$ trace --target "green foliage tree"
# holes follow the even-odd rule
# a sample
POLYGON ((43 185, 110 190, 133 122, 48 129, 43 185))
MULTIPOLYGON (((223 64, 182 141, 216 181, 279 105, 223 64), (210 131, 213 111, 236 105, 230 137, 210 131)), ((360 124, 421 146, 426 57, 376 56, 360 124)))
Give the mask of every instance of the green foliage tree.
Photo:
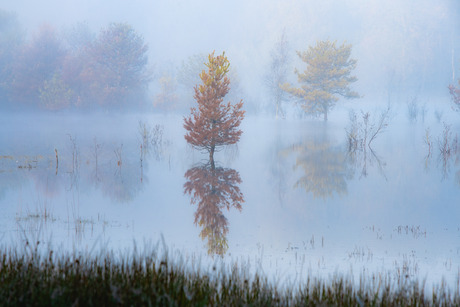
POLYGON ((195 87, 195 99, 199 108, 191 108, 191 116, 184 118, 184 127, 187 132, 185 136, 186 141, 195 148, 209 152, 210 164, 214 164, 213 156, 216 149, 222 146, 237 143, 242 133, 239 126, 244 116, 245 111, 242 110, 243 102, 241 101, 233 105, 229 102, 224 104, 223 100, 229 89, 230 80, 227 76, 230 64, 224 52, 221 56, 214 56, 214 52, 209 55, 207 66, 208 70, 207 72, 203 70, 200 76, 203 84, 195 87))
POLYGON ((298 99, 301 104, 303 109, 309 114, 316 115, 322 114, 325 121, 327 120, 328 112, 334 107, 340 96, 349 99, 359 97, 358 93, 354 92, 349 88, 349 84, 358 80, 355 76, 351 76, 351 72, 356 68, 357 61, 350 58, 351 52, 351 45, 343 43, 341 46, 337 46, 335 42, 327 41, 318 41, 316 45, 303 52, 296 52, 302 61, 306 63, 307 67, 303 73, 299 72, 296 68, 295 73, 301 86, 300 88, 294 88, 285 82, 282 88, 298 99))

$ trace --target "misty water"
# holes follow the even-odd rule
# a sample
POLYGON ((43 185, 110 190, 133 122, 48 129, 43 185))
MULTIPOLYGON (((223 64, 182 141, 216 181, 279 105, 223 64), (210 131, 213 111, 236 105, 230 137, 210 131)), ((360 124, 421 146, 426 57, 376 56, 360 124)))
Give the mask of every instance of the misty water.
MULTIPOLYGON (((183 117, 179 115, 149 114, 82 114, 48 113, 41 115, 1 114, 2 130, 0 136, 0 241, 3 246, 23 248, 27 242, 40 241, 40 245, 60 251, 99 253, 108 250, 130 251, 133 246, 164 241, 169 248, 179 251, 185 257, 199 257, 204 264, 217 261, 245 263, 250 270, 261 272, 273 280, 296 282, 310 276, 329 277, 335 274, 354 275, 380 273, 396 280, 407 279, 439 284, 443 278, 449 286, 456 287, 460 272, 460 161, 460 151, 454 148, 459 127, 457 114, 446 107, 440 119, 433 108, 411 121, 407 114, 406 105, 391 108, 388 126, 372 143, 372 147, 349 151, 347 132, 349 107, 336 108, 327 122, 309 118, 285 120, 247 116, 241 126, 243 134, 237 146, 230 146, 215 154, 216 168, 209 166, 208 156, 191 149, 184 139, 183 117), (452 151, 448 155, 441 152, 441 145, 447 128, 452 151), (431 151, 425 141, 427 127, 432 141, 431 151), (241 207, 233 205, 232 197, 242 197, 241 207)), ((371 122, 377 118, 381 109, 371 109, 371 122)), ((358 120, 362 113, 357 109, 358 120)))

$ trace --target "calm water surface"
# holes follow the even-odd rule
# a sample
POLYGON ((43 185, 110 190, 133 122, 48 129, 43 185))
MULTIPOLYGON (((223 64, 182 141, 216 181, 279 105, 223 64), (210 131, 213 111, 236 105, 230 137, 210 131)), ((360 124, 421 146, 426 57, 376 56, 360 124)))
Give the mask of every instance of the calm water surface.
POLYGON ((247 116, 242 125, 243 135, 238 146, 231 146, 217 153, 215 167, 207 161, 207 156, 188 147, 183 137, 182 117, 173 115, 136 115, 84 116, 51 114, 40 116, 2 115, 2 130, 0 134, 0 236, 2 246, 23 246, 26 240, 40 240, 43 245, 59 250, 96 252, 101 249, 131 250, 134 242, 158 242, 162 235, 167 245, 187 255, 200 255, 203 261, 243 261, 252 269, 260 271, 272 278, 296 281, 306 277, 307 273, 327 277, 335 274, 383 273, 393 278, 425 279, 430 283, 439 283, 443 278, 454 289, 460 273, 460 152, 455 145, 455 136, 460 130, 458 114, 443 118, 450 124, 448 140, 451 149, 448 154, 440 152, 446 127, 431 114, 422 122, 409 123, 402 110, 394 113, 386 130, 373 141, 372 146, 349 151, 346 130, 348 124, 346 110, 337 110, 328 123, 315 120, 278 121, 247 116), (431 156, 426 142, 426 127, 432 140, 431 156))

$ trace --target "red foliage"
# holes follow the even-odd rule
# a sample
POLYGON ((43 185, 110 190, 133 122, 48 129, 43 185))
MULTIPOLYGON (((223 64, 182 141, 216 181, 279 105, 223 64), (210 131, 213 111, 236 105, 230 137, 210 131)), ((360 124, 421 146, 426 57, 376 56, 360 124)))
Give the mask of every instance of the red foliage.
POLYGON ((237 143, 242 133, 238 128, 243 118, 245 113, 242 109, 243 104, 242 100, 234 105, 229 102, 224 104, 223 99, 228 92, 230 82, 227 76, 230 64, 224 53, 220 56, 215 57, 213 52, 209 57, 209 61, 206 65, 208 68, 208 72, 203 71, 200 75, 203 84, 199 86, 195 86, 195 93, 194 97, 198 105, 198 109, 194 108, 191 109, 191 114, 188 118, 184 118, 184 127, 187 131, 185 138, 189 144, 198 149, 209 152, 211 163, 213 160, 213 154, 217 147, 237 143))
POLYGON ((208 243, 208 253, 213 254, 223 255, 228 248, 226 236, 228 232, 228 223, 226 217, 222 214, 222 209, 227 208, 228 211, 231 207, 241 210, 244 199, 243 195, 238 185, 242 182, 238 172, 232 169, 216 167, 212 164, 207 164, 190 169, 186 172, 185 177, 187 181, 184 185, 184 193, 192 194, 191 203, 198 205, 195 215, 195 224, 203 227, 200 235, 203 240, 207 237, 208 243))
POLYGON ((11 72, 5 87, 11 101, 21 101, 31 104, 40 103, 40 106, 50 109, 56 108, 58 104, 48 103, 54 96, 58 96, 65 92, 66 104, 60 104, 61 107, 99 105, 120 107, 128 104, 142 103, 150 78, 150 73, 147 68, 147 52, 148 48, 143 39, 130 25, 121 23, 113 23, 101 31, 96 39, 86 39, 73 49, 64 49, 64 45, 54 29, 49 26, 43 26, 31 42, 23 45, 18 52, 10 68, 11 72), (42 101, 46 95, 46 104, 42 101))

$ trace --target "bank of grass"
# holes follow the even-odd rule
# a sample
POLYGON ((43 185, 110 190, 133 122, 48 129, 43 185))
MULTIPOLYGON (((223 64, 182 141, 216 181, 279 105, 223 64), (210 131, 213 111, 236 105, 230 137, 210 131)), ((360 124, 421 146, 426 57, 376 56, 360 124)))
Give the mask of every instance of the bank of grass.
POLYGON ((57 255, 51 251, 40 253, 36 248, 19 252, 11 249, 0 251, 0 306, 108 306, 112 305, 155 306, 241 306, 245 305, 262 306, 445 306, 460 306, 460 298, 458 290, 452 292, 445 286, 436 287, 430 295, 424 294, 424 284, 403 281, 395 282, 383 277, 362 277, 358 285, 354 284, 349 277, 336 277, 329 280, 309 279, 304 284, 291 287, 274 285, 265 278, 256 274, 251 276, 236 265, 229 269, 219 269, 212 267, 206 270, 186 263, 183 259, 171 261, 166 253, 160 256, 155 250, 140 253, 135 250, 130 254, 118 254, 110 253, 97 256, 57 255))

